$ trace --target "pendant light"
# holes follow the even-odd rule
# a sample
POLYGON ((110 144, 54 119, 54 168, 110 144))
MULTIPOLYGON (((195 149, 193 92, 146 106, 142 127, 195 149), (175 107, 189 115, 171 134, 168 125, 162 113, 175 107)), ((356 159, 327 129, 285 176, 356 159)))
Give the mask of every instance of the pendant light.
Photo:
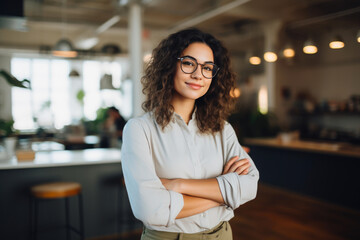
POLYGON ((74 69, 70 71, 69 76, 70 77, 80 77, 80 75, 78 71, 74 69))
POLYGON ((52 52, 53 55, 59 57, 69 58, 73 58, 77 56, 78 54, 73 48, 73 47, 70 41, 64 37, 65 33, 66 25, 66 13, 65 15, 66 7, 66 0, 63 0, 62 9, 61 8, 62 22, 62 37, 56 44, 52 52))
POLYGON ((248 62, 252 65, 260 65, 262 61, 260 57, 258 56, 260 56, 258 50, 252 50, 248 52, 247 53, 245 57, 248 62))
POLYGON ((58 57, 73 58, 77 56, 77 52, 73 50, 73 47, 71 43, 68 39, 62 38, 56 44, 52 53, 53 55, 58 57))
POLYGON ((309 39, 304 43, 303 52, 306 54, 313 54, 317 53, 318 49, 314 42, 310 39, 309 39))
POLYGON ((283 50, 282 53, 285 58, 293 58, 295 55, 295 51, 292 45, 291 44, 287 44, 283 50))
POLYGON ((344 47, 345 46, 344 42, 340 36, 338 35, 334 36, 334 37, 329 44, 329 47, 332 49, 340 49, 344 47))
POLYGON ((261 58, 255 55, 251 55, 253 56, 249 57, 249 60, 250 64, 255 65, 257 65, 261 64, 261 58))
POLYGON ((105 90, 103 89, 111 90, 115 90, 117 89, 113 86, 112 75, 108 74, 104 74, 100 80, 100 90, 105 90))
POLYGON ((241 90, 237 87, 233 88, 230 92, 230 96, 233 98, 239 98, 241 94, 241 90))
POLYGON ((277 54, 275 52, 271 51, 268 51, 264 53, 264 60, 268 62, 276 62, 278 57, 277 58, 277 54))

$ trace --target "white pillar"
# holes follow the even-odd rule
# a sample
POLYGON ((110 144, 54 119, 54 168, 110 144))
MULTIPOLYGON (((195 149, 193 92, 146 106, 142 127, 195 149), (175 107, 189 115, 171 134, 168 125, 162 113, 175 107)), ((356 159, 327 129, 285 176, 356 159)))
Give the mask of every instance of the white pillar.
MULTIPOLYGON (((3 119, 8 120, 12 119, 12 102, 11 87, 1 75, 0 80, 0 119, 3 119)), ((0 68, 5 70, 9 72, 10 74, 11 64, 11 57, 9 56, 1 56, 0 54, 0 68)))
POLYGON ((142 30, 141 5, 137 1, 133 1, 129 7, 129 43, 130 65, 130 75, 133 85, 133 103, 132 101, 133 107, 133 111, 132 116, 135 117, 141 115, 143 112, 141 105, 145 98, 142 92, 141 77, 143 73, 142 47, 142 30))
MULTIPOLYGON (((267 84, 268 98, 268 109, 270 110, 274 110, 275 108, 275 101, 276 101, 275 97, 276 69, 276 62, 270 63, 265 61, 265 75, 267 84)), ((268 23, 264 25, 265 41, 264 51, 274 51, 276 52, 274 48, 277 42, 277 37, 281 26, 281 22, 279 21, 274 21, 268 23)))

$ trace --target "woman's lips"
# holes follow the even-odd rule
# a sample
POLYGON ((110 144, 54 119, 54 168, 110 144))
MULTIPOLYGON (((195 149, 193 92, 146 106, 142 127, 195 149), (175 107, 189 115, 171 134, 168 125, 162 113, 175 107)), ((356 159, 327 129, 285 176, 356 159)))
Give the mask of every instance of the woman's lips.
POLYGON ((186 82, 187 85, 193 89, 198 90, 203 87, 202 86, 202 85, 197 84, 193 83, 190 83, 186 82))

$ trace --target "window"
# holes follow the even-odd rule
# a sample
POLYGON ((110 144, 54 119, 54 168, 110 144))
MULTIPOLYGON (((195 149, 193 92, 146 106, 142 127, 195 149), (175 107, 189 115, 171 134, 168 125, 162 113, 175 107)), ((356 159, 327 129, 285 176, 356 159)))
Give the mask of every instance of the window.
POLYGON ((128 103, 129 95, 131 100, 131 89, 125 83, 123 90, 100 90, 100 79, 104 74, 108 74, 112 76, 114 88, 118 88, 122 86, 123 66, 126 67, 127 61, 105 62, 91 60, 74 62, 66 60, 33 58, 12 58, 11 63, 11 73, 20 80, 25 79, 31 80, 32 90, 12 87, 12 112, 15 123, 15 128, 21 130, 35 129, 38 127, 59 129, 67 125, 77 123, 83 118, 93 121, 96 117, 96 111, 101 107, 116 106, 125 117, 130 117, 131 111, 131 105, 128 103), (78 71, 82 73, 80 77, 76 78, 69 77, 69 73, 74 64, 78 67, 78 71), (85 95, 83 104, 77 99, 77 95, 80 90, 84 91, 85 95))

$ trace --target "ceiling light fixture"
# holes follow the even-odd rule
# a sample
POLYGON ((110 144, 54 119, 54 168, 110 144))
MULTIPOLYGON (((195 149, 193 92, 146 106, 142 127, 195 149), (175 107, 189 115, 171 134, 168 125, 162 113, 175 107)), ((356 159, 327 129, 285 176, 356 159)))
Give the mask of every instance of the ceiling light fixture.
POLYGON ((152 57, 152 53, 146 53, 145 55, 144 53, 143 59, 144 63, 149 63, 152 57))
POLYGON ((282 51, 284 57, 289 58, 293 58, 295 55, 295 51, 293 47, 291 47, 293 46, 289 44, 283 49, 283 53, 282 51))
POLYGON ((233 98, 237 98, 240 97, 241 94, 241 90, 237 87, 233 88, 230 92, 230 96, 233 98))
POLYGON ((70 77, 80 77, 80 75, 78 71, 74 69, 70 71, 69 76, 70 77))
POLYGON ((268 62, 276 62, 278 58, 276 53, 272 51, 268 51, 264 53, 264 60, 268 62))
POLYGON ((70 41, 63 36, 65 36, 66 24, 66 13, 65 15, 66 7, 66 0, 63 0, 62 9, 61 8, 62 26, 62 37, 56 44, 52 52, 53 56, 68 58, 72 58, 77 57, 78 53, 74 50, 72 45, 70 41))
POLYGON ((332 49, 340 49, 344 47, 345 45, 343 39, 338 35, 336 35, 331 41, 329 44, 329 47, 332 49))
POLYGON ((75 51, 74 51, 71 43, 68 39, 62 38, 56 44, 53 51, 52 52, 53 56, 69 58, 73 58, 77 56, 79 54, 75 51))
POLYGON ((253 55, 255 56, 251 56, 249 59, 250 64, 254 65, 258 65, 261 64, 261 58, 257 56, 253 55))
POLYGON ((113 86, 112 75, 108 74, 104 74, 100 80, 100 90, 105 90, 103 89, 111 90, 115 90, 117 89, 113 86))
POLYGON ((317 47, 311 39, 307 39, 309 40, 305 41, 303 49, 303 52, 306 54, 313 54, 317 53, 318 49, 317 47))

